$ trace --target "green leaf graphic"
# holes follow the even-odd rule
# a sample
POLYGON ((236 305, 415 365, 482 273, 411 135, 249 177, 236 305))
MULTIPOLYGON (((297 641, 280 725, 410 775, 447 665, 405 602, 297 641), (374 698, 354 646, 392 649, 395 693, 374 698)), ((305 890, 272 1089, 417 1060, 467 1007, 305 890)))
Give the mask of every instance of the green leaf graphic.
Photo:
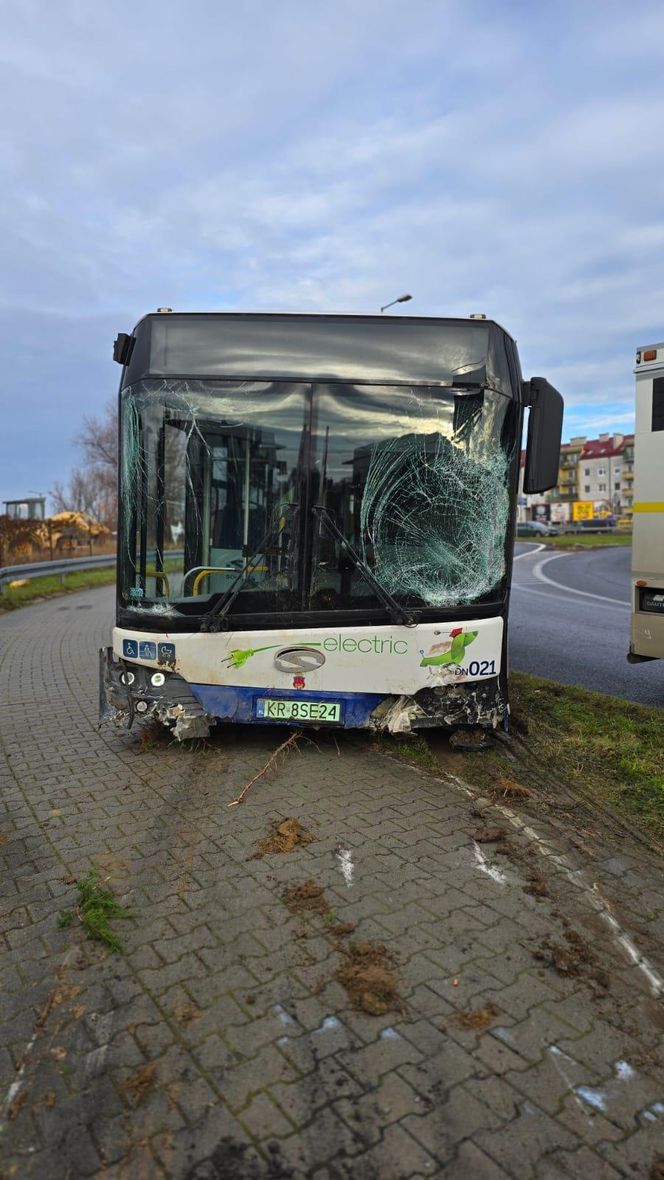
POLYGON ((420 667, 435 666, 443 666, 449 664, 458 664, 463 660, 465 649, 477 638, 478 632, 473 632, 463 633, 463 632, 453 637, 451 648, 447 651, 439 655, 433 656, 425 656, 420 663, 420 667))

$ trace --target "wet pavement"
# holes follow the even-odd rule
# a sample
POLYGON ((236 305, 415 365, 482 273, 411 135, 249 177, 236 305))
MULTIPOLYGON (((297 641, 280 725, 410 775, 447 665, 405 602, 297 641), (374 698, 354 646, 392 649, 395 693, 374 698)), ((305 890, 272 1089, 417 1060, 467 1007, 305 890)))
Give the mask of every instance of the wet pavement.
POLYGON ((453 772, 428 775, 389 755, 367 735, 308 733, 253 785, 240 806, 228 807, 285 738, 283 729, 221 731, 209 745, 186 749, 145 731, 126 735, 96 728, 97 648, 107 642, 114 594, 106 588, 54 600, 0 617, 2 930, 0 1073, 3 1105, 0 1176, 49 1180, 88 1176, 244 1180, 285 1177, 333 1180, 398 1180, 439 1175, 452 1178, 647 1177, 664 1152, 664 893, 660 860, 640 842, 600 821, 574 829, 567 814, 488 804, 453 772), (114 953, 87 938, 77 915, 77 884, 94 868, 133 916, 111 922, 125 953, 114 953), (275 826, 288 817, 298 821, 281 831, 289 851, 275 849, 275 826))

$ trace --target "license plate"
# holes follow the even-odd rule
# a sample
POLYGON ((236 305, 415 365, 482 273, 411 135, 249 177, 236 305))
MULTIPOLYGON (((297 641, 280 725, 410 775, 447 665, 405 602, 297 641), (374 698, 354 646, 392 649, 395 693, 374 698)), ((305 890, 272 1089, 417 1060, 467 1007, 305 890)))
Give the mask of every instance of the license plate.
POLYGON ((317 700, 290 700, 261 698, 256 701, 256 717, 264 719, 289 720, 310 722, 341 723, 341 702, 317 700))

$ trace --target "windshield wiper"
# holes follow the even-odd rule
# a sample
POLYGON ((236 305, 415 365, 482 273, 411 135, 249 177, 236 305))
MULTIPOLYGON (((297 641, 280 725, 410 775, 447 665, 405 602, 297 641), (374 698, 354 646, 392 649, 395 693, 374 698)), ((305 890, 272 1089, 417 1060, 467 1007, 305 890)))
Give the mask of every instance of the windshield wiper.
POLYGON ((295 503, 282 506, 278 512, 276 522, 249 556, 247 561, 231 584, 224 593, 204 616, 200 628, 201 632, 217 632, 228 627, 227 617, 231 607, 241 591, 245 578, 254 571, 265 557, 267 551, 276 541, 282 529, 281 518, 287 512, 298 507, 295 503))
POLYGON ((382 587, 370 569, 338 527, 329 510, 324 505, 312 505, 312 511, 318 515, 322 523, 339 543, 342 548, 349 556, 355 567, 382 603, 394 624, 415 627, 419 618, 408 613, 390 593, 382 587))

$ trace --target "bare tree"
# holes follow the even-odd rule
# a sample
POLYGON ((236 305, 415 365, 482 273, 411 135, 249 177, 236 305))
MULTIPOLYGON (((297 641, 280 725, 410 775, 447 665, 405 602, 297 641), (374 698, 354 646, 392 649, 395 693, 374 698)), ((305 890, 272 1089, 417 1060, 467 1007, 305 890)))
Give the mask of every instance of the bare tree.
POLYGON ((102 417, 86 415, 83 420, 83 426, 75 441, 82 451, 86 468, 101 468, 112 472, 113 476, 117 476, 118 452, 118 415, 117 402, 113 400, 107 404, 102 417))
POLYGON ((118 422, 117 405, 114 400, 108 404, 100 417, 86 415, 80 432, 75 441, 83 456, 82 466, 73 468, 67 487, 57 481, 49 492, 57 511, 83 511, 111 528, 115 527, 118 504, 117 479, 118 447, 118 422))

